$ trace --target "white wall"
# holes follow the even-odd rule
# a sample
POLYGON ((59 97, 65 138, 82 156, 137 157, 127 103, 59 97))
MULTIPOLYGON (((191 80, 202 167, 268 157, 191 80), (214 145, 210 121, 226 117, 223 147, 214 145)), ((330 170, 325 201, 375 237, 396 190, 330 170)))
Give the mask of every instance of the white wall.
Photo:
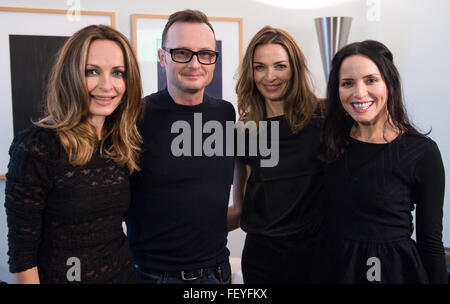
MULTIPOLYGON (((402 77, 406 105, 412 119, 423 130, 433 129, 431 136, 439 145, 446 168, 450 168, 450 141, 446 133, 449 128, 445 126, 448 114, 445 110, 450 110, 447 93, 449 84, 450 58, 450 42, 448 31, 450 24, 447 14, 450 10, 450 2, 445 0, 329 0, 294 0, 295 5, 307 4, 336 3, 328 6, 311 9, 282 8, 275 6, 286 1, 272 0, 273 5, 266 5, 257 0, 229 0, 225 1, 193 0, 150 1, 142 0, 115 1, 107 0, 81 0, 81 10, 114 11, 116 14, 116 27, 131 39, 131 13, 163 14, 167 15, 175 11, 187 8, 200 9, 210 16, 219 17, 243 17, 244 49, 252 37, 262 26, 267 25, 284 28, 296 38, 307 59, 319 96, 325 96, 325 81, 313 18, 323 16, 349 16, 353 18, 349 42, 371 39, 379 40, 387 45, 394 54, 394 59, 402 77), (373 16, 379 17, 379 21, 371 21, 373 16), (377 16, 377 6, 380 10, 377 16)), ((67 0, 0 0, 0 6, 14 6, 40 8, 68 9, 67 0)), ((7 280, 6 265, 6 225, 1 205, 0 210, 0 280, 7 280)), ((239 230, 229 234, 229 245, 233 257, 241 255, 244 233, 239 230)), ((447 191, 444 215, 444 245, 450 248, 450 197, 447 191)), ((0 192, 4 194, 4 182, 0 182, 0 192)), ((0 112, 0 119, 6 114, 0 112)))

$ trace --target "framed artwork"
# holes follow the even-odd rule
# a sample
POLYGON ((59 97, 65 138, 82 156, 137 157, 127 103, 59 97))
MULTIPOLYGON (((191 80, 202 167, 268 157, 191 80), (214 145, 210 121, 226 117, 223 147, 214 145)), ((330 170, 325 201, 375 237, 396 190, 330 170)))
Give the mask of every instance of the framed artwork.
MULTIPOLYGON (((209 95, 216 98, 224 99, 231 102, 236 105, 237 98, 234 89, 239 65, 242 59, 242 22, 242 18, 212 17, 208 17, 215 32, 217 44, 217 49, 220 53, 219 57, 216 63, 212 82, 206 87, 205 92, 209 95)), ((132 14, 132 36, 133 44, 137 54, 141 72, 144 95, 148 95, 157 91, 165 88, 166 84, 165 70, 160 66, 157 51, 161 47, 162 33, 169 16, 165 15, 132 14)))
POLYGON ((0 65, 3 69, 0 69, 0 113, 0 179, 4 179, 9 159, 8 150, 15 134, 32 125, 31 121, 41 118, 44 101, 44 93, 49 72, 53 63, 56 53, 65 40, 78 30, 92 24, 103 24, 115 27, 115 12, 79 11, 76 19, 70 10, 37 9, 30 8, 0 7, 0 65))

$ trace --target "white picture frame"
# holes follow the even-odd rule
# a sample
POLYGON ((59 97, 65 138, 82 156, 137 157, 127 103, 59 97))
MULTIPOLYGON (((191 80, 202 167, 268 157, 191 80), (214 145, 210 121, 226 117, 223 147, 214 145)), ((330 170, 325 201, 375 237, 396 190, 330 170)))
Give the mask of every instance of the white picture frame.
POLYGON ((2 68, 0 71, 0 106, 0 179, 4 179, 9 159, 8 150, 14 137, 13 130, 12 95, 9 35, 26 35, 49 36, 70 36, 78 30, 86 26, 93 24, 103 24, 115 27, 115 12, 85 11, 74 12, 70 10, 38 9, 34 8, 0 7, 0 65, 2 68))

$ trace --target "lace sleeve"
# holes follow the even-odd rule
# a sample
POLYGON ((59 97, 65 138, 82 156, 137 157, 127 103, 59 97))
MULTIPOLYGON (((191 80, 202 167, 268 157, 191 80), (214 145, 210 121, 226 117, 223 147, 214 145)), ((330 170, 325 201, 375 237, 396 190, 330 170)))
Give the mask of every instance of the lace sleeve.
POLYGON ((44 130, 34 127, 16 136, 9 150, 10 160, 6 177, 5 200, 5 208, 7 217, 8 233, 8 251, 10 272, 14 273, 24 271, 37 265, 37 252, 39 244, 41 240, 41 228, 43 211, 45 207, 47 194, 51 186, 48 171, 49 143, 41 133, 47 133, 51 130, 44 130))

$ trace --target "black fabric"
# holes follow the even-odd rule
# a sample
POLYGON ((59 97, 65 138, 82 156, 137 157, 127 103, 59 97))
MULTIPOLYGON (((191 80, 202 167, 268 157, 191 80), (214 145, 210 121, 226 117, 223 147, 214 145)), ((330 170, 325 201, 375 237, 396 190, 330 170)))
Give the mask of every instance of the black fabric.
MULTIPOLYGON (((266 119, 267 129, 271 130, 274 123, 279 123, 279 163, 273 167, 263 167, 260 159, 268 159, 259 154, 255 156, 249 156, 249 148, 245 149, 247 155, 239 158, 251 167, 251 173, 247 182, 240 227, 247 233, 242 256, 242 270, 245 284, 294 284, 309 283, 311 276, 311 261, 315 251, 316 237, 323 219, 322 191, 323 179, 323 165, 317 158, 320 141, 322 119, 314 118, 306 127, 296 134, 292 133, 289 124, 283 115, 266 119)), ((268 131, 268 137, 270 142, 272 131, 268 131)))
POLYGON ((138 281, 128 242, 122 230, 123 215, 129 206, 129 181, 127 168, 121 167, 112 161, 101 158, 97 150, 87 165, 74 167, 68 162, 68 158, 55 132, 51 130, 33 126, 18 134, 11 145, 5 193, 5 204, 8 226, 9 263, 11 272, 22 272, 37 265, 41 283, 68 283, 67 273, 73 264, 66 265, 70 257, 79 258, 81 279, 80 283, 134 283, 138 281))
POLYGON ((367 274, 370 267, 366 264, 370 257, 377 257, 380 262, 381 280, 372 283, 447 283, 444 249, 442 242, 442 225, 444 186, 444 170, 439 150, 436 144, 428 138, 404 134, 387 144, 365 143, 349 137, 350 143, 345 152, 338 160, 326 167, 324 190, 327 196, 327 219, 318 262, 322 269, 319 281, 331 283, 368 283, 367 274), (412 213, 416 205, 416 226, 417 243, 410 238, 412 231, 412 213))
MULTIPOLYGON (((227 225, 226 220, 229 197, 233 176, 234 156, 200 156, 174 156, 171 150, 172 140, 181 134, 171 132, 172 124, 177 121, 184 121, 190 126, 192 133, 198 133, 194 124, 194 113, 201 113, 203 125, 209 121, 218 121, 225 131, 226 120, 234 123, 235 112, 231 103, 205 96, 201 104, 194 106, 184 106, 175 103, 166 89, 146 97, 145 111, 140 127, 144 140, 144 151, 142 159, 142 171, 132 176, 132 203, 126 218, 128 236, 136 263, 146 269, 164 272, 210 267, 228 258, 229 252, 226 247, 227 237, 227 225)), ((195 149, 194 136, 192 135, 191 148, 192 155, 195 149)), ((201 143, 212 134, 201 134, 201 143)), ((226 148, 224 135, 223 147, 226 148)))
POLYGON ((307 238, 299 236, 281 237, 276 238, 253 234, 247 234, 242 255, 242 271, 245 284, 307 284, 311 283, 312 269, 313 265, 311 262, 315 253, 317 244, 317 236, 312 236, 307 238))
MULTIPOLYGON (((289 124, 283 115, 267 119, 269 131, 273 122, 279 122, 279 163, 273 167, 262 167, 260 161, 262 159, 261 155, 249 156, 248 149, 246 155, 239 158, 251 167, 251 173, 247 182, 247 186, 243 204, 243 208, 241 220, 241 228, 248 233, 273 237, 280 237, 292 235, 299 235, 310 236, 316 234, 322 221, 323 215, 321 200, 321 192, 323 181, 323 165, 317 158, 320 143, 321 119, 316 117, 302 130, 296 134, 292 133, 289 124)), ((269 143, 271 137, 269 132, 269 143)))

